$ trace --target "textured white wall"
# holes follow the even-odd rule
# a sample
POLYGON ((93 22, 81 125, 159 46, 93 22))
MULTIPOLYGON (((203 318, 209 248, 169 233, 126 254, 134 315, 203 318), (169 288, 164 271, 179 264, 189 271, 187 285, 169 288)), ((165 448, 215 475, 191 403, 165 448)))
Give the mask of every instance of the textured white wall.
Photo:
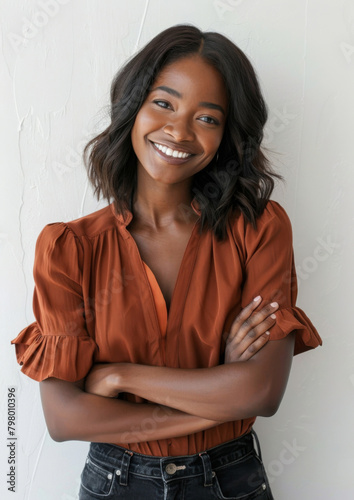
POLYGON ((353 295, 353 164, 352 143, 354 107, 354 0, 186 0, 172 1, 152 0, 106 1, 90 0, 1 0, 1 96, 0 135, 2 143, 0 244, 1 248, 1 361, 0 497, 30 500, 75 500, 88 443, 54 443, 47 434, 40 404, 38 385, 20 373, 10 341, 25 326, 33 321, 32 306, 34 245, 40 230, 49 222, 70 220, 96 210, 106 203, 97 204, 88 185, 80 156, 84 142, 105 124, 110 80, 124 60, 162 29, 181 22, 191 22, 203 29, 219 31, 227 35, 247 53, 256 67, 270 111, 265 144, 277 153, 271 158, 287 180, 286 187, 280 184, 273 196, 286 208, 293 224, 295 253, 299 277, 299 304, 313 321, 324 341, 323 347, 295 358, 289 384, 280 411, 270 419, 258 419, 256 426, 261 439, 265 465, 277 500, 354 499, 353 469, 354 357, 352 328, 349 318, 353 295), (8 386, 16 386, 18 391, 17 426, 17 495, 7 492, 6 395, 8 386))

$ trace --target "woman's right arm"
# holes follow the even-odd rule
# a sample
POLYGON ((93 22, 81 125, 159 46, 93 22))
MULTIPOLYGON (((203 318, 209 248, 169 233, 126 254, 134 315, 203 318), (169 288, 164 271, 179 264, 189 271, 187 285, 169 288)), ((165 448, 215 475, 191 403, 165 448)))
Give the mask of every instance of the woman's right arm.
POLYGON ((87 393, 83 390, 84 380, 73 383, 54 378, 48 378, 40 383, 41 400, 47 426, 52 439, 59 442, 73 440, 96 442, 109 442, 124 443, 141 442, 183 436, 213 427, 221 423, 198 417, 160 405, 132 403, 117 399, 100 396, 87 393))

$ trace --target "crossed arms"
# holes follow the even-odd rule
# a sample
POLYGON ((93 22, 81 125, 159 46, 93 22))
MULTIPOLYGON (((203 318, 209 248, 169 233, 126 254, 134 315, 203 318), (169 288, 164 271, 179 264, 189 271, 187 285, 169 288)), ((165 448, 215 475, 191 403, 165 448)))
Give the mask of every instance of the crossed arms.
POLYGON ((51 437, 57 441, 74 440, 123 443, 140 442, 182 436, 210 428, 224 422, 259 416, 271 416, 277 411, 284 393, 290 371, 294 347, 294 332, 283 339, 269 342, 267 332, 277 321, 271 316, 277 308, 269 304, 255 312, 261 298, 245 307, 235 319, 226 339, 225 364, 210 368, 192 369, 181 369, 121 363, 103 364, 94 365, 87 378, 74 383, 52 378, 40 382, 41 398, 46 421, 51 437), (132 403, 115 398, 121 392, 128 392, 149 400, 147 404, 132 403), (156 422, 155 426, 146 431, 146 422, 156 422))

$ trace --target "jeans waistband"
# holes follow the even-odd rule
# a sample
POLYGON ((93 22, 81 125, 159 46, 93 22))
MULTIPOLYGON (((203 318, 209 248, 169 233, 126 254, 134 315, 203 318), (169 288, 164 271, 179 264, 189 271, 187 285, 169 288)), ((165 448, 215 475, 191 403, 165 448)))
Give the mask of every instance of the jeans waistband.
POLYGON ((204 475, 204 486, 212 485, 212 479, 214 475, 213 471, 228 464, 236 462, 255 451, 253 437, 256 441, 258 454, 261 460, 260 449, 258 439, 254 429, 251 432, 236 439, 222 444, 193 455, 160 457, 145 455, 131 451, 116 445, 103 443, 90 443, 89 457, 98 462, 112 473, 120 476, 120 484, 126 485, 128 480, 128 473, 141 476, 159 478, 166 482, 173 480, 201 475, 204 475))

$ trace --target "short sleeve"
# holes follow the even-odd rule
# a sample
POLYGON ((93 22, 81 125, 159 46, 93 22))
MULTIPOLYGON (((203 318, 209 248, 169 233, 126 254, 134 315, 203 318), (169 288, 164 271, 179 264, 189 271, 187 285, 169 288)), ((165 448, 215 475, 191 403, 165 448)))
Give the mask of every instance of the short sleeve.
POLYGON ((256 295, 261 295, 263 300, 261 305, 275 301, 279 303, 279 308, 276 312, 276 323, 270 330, 270 340, 277 340, 283 338, 292 332, 296 332, 294 355, 316 347, 322 345, 322 341, 316 329, 310 320, 300 308, 296 307, 297 291, 297 280, 294 259, 291 222, 285 211, 280 204, 274 201, 268 201, 263 213, 257 220, 257 229, 254 229, 250 223, 243 227, 244 239, 242 252, 245 260, 245 274, 242 295, 242 307, 246 306, 256 295))
POLYGON ((64 223, 55 223, 46 225, 39 235, 36 243, 34 267, 33 271, 35 284, 33 299, 33 309, 36 321, 23 329, 11 343, 15 345, 17 361, 22 367, 22 372, 34 380, 41 381, 49 377, 53 377, 73 382, 85 378, 92 365, 97 343, 88 335, 85 322, 82 291, 82 248, 80 242, 71 229, 64 223))

